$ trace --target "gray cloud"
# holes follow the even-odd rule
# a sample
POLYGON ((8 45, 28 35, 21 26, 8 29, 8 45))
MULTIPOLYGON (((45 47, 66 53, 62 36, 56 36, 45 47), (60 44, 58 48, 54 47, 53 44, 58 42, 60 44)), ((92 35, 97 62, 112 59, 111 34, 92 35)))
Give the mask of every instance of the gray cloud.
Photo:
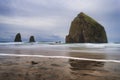
MULTIPOLYGON (((6 25, 4 30, 1 30, 0 31, 3 33, 11 29, 11 34, 17 32, 21 32, 26 34, 26 36, 31 35, 29 34, 34 34, 37 36, 39 36, 39 35, 36 34, 41 34, 40 36, 41 36, 44 35, 43 37, 48 35, 48 37, 52 36, 53 35, 61 37, 63 40, 65 36, 68 33, 71 21, 73 20, 76 15, 80 12, 84 12, 95 19, 96 20, 104 26, 107 32, 110 43, 111 42, 115 41, 116 42, 120 40, 119 35, 117 35, 120 29, 119 27, 120 23, 119 24, 120 18, 120 0, 91 0, 93 1, 87 0, 74 0, 76 1, 70 0, 57 0, 59 1, 53 0, 0 0, 1 1, 0 6, 0 11, 1 9, 0 16, 0 24, 3 26, 2 24, 6 25)), ((4 28, 2 27, 0 27, 2 29, 4 28)), ((1 35, 0 37, 2 37, 1 35)))

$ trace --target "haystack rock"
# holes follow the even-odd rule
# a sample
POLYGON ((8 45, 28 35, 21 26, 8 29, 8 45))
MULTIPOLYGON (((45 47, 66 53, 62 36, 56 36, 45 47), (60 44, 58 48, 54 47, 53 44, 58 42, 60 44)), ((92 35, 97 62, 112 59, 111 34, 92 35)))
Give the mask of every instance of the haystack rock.
POLYGON ((20 33, 17 33, 16 37, 15 35, 15 39, 14 42, 22 42, 21 38, 21 34, 20 33))
POLYGON ((29 42, 35 42, 34 36, 30 36, 29 42))
POLYGON ((79 14, 78 15, 72 22, 71 25, 69 32, 69 33, 66 37, 66 43, 106 43, 108 42, 107 39, 106 33, 104 27, 96 21, 82 12, 79 14))

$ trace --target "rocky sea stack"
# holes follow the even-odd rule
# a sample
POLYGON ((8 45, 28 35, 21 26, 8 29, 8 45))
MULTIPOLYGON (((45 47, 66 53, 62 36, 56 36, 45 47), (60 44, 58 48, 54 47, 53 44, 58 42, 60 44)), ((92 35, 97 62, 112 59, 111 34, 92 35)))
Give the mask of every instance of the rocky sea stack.
POLYGON ((17 33, 16 37, 15 35, 15 39, 14 42, 22 42, 21 38, 21 34, 20 33, 17 33))
POLYGON ((66 43, 106 43, 108 42, 107 39, 106 33, 104 27, 96 21, 82 12, 79 14, 78 15, 72 22, 71 25, 69 32, 69 33, 66 37, 66 43))
POLYGON ((30 36, 29 42, 35 42, 34 36, 30 36))

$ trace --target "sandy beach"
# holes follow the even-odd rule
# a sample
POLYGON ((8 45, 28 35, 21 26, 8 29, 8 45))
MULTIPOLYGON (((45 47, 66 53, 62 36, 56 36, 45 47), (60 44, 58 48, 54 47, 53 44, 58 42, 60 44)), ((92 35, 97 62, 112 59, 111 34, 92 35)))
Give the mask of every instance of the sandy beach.
POLYGON ((77 48, 71 50, 73 51, 69 51, 67 48, 55 47, 46 47, 28 48, 16 47, 18 48, 12 47, 3 47, 5 48, 0 48, 0 80, 120 80, 120 61, 118 60, 117 59, 120 58, 120 56, 118 55, 109 55, 102 53, 89 53, 74 51, 76 50, 80 50, 77 48), (116 60, 113 60, 109 61, 110 59, 114 59, 116 58, 116 60), (103 61, 98 61, 98 60, 102 60, 103 61), (68 51, 65 51, 66 50, 68 51))
POLYGON ((0 59, 0 80, 119 80, 120 78, 120 69, 118 69, 115 67, 114 67, 115 65, 120 66, 120 64, 116 63, 107 63, 103 62, 87 61, 69 59, 63 59, 47 58, 43 58, 25 57, 3 57, 1 58, 0 59), (109 66, 110 65, 112 66, 109 66))

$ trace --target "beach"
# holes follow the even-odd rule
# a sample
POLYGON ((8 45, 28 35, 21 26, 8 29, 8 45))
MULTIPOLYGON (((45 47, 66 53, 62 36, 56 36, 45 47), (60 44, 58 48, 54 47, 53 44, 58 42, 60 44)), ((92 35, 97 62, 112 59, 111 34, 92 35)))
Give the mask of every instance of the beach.
POLYGON ((18 44, 0 44, 0 80, 120 80, 120 57, 119 52, 120 48, 119 45, 111 45, 104 44, 104 45, 88 44, 42 44, 20 44, 16 43, 18 44))

